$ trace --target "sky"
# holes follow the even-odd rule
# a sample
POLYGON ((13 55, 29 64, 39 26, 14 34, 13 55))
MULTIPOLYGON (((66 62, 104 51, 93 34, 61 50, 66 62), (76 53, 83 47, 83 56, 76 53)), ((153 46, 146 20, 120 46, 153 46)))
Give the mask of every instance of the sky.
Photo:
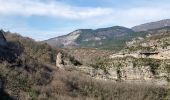
POLYGON ((164 19, 170 19, 170 0, 0 0, 0 29, 4 29, 5 31, 9 31, 18 33, 24 36, 30 37, 38 41, 44 40, 62 35, 64 35, 77 29, 94 29, 115 26, 124 26, 130 28, 136 25, 142 24, 148 22, 156 21, 164 19))

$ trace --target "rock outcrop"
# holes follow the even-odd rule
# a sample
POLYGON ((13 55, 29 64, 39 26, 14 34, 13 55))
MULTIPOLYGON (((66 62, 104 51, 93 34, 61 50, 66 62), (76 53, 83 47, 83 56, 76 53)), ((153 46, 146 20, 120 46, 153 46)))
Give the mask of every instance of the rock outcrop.
POLYGON ((170 50, 164 50, 160 51, 156 52, 157 51, 153 52, 143 52, 129 53, 124 54, 126 53, 120 53, 111 55, 110 58, 116 58, 121 57, 121 58, 125 57, 129 57, 129 56, 137 58, 146 58, 161 59, 170 59, 170 50))
POLYGON ((64 64, 64 57, 62 53, 60 51, 57 55, 56 60, 56 66, 60 68, 63 68, 64 64))
POLYGON ((108 59, 95 65, 82 65, 76 66, 76 63, 78 63, 78 61, 76 61, 74 57, 72 58, 63 54, 64 53, 58 53, 56 61, 56 66, 57 66, 61 69, 73 68, 82 72, 96 79, 107 80, 117 81, 136 82, 149 82, 163 85, 167 85, 169 83, 167 83, 170 78, 169 75, 170 75, 167 71, 169 65, 168 64, 168 59, 167 61, 159 59, 145 58, 126 57, 108 58, 108 59), (161 80, 161 83, 158 81, 161 80))
POLYGON ((167 60, 165 59, 170 59, 170 34, 169 36, 170 31, 168 30, 164 31, 166 30, 160 30, 160 33, 159 34, 151 35, 147 36, 144 38, 133 39, 133 41, 127 43, 127 46, 118 53, 111 55, 110 58, 114 58, 121 57, 121 58, 125 57, 129 57, 129 56, 137 58, 149 58, 158 59, 162 59, 167 60))
POLYGON ((68 55, 61 52, 60 51, 57 55, 56 60, 56 66, 62 69, 64 69, 68 67, 77 66, 81 65, 81 63, 73 57, 68 55))
POLYGON ((167 68, 169 68, 167 64, 167 62, 163 61, 155 60, 153 61, 148 59, 148 60, 141 59, 141 61, 136 61, 139 59, 134 58, 130 59, 128 58, 126 59, 121 59, 113 60, 113 61, 111 64, 110 62, 105 65, 105 69, 98 68, 86 67, 85 66, 81 67, 81 66, 77 68, 79 70, 87 74, 96 79, 107 80, 119 81, 132 82, 145 82, 157 84, 162 85, 168 85, 168 80, 170 79, 169 72, 167 72, 167 68))

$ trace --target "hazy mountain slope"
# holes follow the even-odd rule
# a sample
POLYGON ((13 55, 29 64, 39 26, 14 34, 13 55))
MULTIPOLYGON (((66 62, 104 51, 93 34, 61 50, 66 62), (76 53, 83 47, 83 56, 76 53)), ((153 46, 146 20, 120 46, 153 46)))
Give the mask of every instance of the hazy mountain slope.
POLYGON ((137 32, 142 31, 146 31, 152 29, 156 29, 168 26, 170 26, 170 19, 164 19, 166 20, 162 20, 154 22, 147 23, 139 25, 132 27, 133 30, 137 32))
POLYGON ((130 34, 131 34, 135 33, 130 29, 124 27, 118 26, 113 26, 115 27, 103 28, 94 30, 90 29, 83 29, 77 30, 68 34, 68 35, 58 37, 47 40, 45 42, 53 46, 58 47, 66 47, 64 48, 71 47, 83 47, 96 48, 101 47, 101 48, 107 45, 105 45, 107 41, 108 40, 112 40, 114 38, 119 38, 124 37, 130 34))

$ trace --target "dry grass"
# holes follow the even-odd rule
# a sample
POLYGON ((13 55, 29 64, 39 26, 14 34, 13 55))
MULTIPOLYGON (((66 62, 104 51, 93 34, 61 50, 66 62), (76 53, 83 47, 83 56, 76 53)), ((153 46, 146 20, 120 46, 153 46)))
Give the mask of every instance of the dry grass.
POLYGON ((88 64, 86 65, 92 64, 97 62, 95 61, 99 61, 98 60, 107 58, 113 53, 111 51, 105 50, 94 49, 80 48, 82 49, 78 48, 76 49, 64 49, 63 51, 67 52, 69 55, 73 56, 78 60, 84 64, 88 64))
POLYGON ((8 93, 12 97, 23 100, 27 100, 31 99, 36 100, 168 100, 169 92, 169 90, 164 87, 162 87, 154 85, 140 84, 117 82, 98 80, 96 80, 92 78, 74 70, 75 69, 67 70, 59 70, 57 67, 47 66, 44 65, 34 61, 34 59, 28 57, 23 55, 20 59, 19 57, 19 62, 15 64, 11 64, 5 63, 0 64, 1 68, 0 75, 4 77, 6 79, 5 88, 4 88, 8 93))
POLYGON ((66 71, 56 70, 53 81, 51 82, 52 83, 46 86, 48 87, 41 89, 46 92, 44 93, 49 93, 48 96, 54 99, 61 100, 168 100, 168 96, 170 96, 170 91, 164 87, 159 86, 155 85, 152 85, 141 83, 140 84, 132 83, 116 82, 110 81, 96 80, 91 78, 76 71, 66 71))

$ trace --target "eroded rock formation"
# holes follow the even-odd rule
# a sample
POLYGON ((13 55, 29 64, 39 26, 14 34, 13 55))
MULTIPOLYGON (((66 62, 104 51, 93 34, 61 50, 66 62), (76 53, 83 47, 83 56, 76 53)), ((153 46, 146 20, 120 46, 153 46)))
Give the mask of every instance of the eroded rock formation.
POLYGON ((61 52, 60 51, 57 55, 56 60, 56 66, 63 69, 67 67, 77 66, 81 65, 81 63, 73 57, 68 55, 61 52))

